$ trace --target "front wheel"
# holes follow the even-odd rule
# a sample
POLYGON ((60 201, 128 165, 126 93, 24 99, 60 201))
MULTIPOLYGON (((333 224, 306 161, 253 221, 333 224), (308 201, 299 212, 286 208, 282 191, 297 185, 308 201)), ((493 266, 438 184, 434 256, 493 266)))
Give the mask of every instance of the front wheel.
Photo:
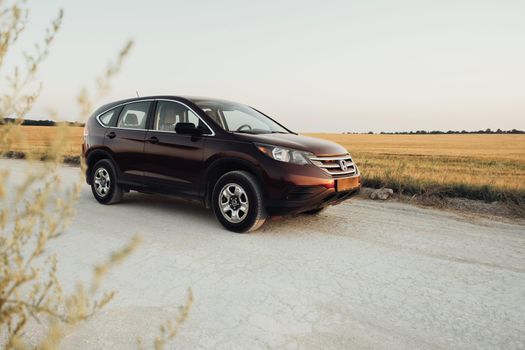
POLYGON ((265 221, 267 216, 265 211, 262 192, 258 183, 255 177, 246 171, 232 171, 223 175, 215 184, 212 195, 212 207, 217 218, 225 228, 231 231, 242 233, 253 231, 259 228, 265 221))
POLYGON ((115 168, 111 161, 106 159, 102 159, 95 164, 91 172, 91 186, 93 195, 97 201, 103 204, 111 204, 119 202, 122 198, 123 194, 123 190, 117 183, 117 177, 115 168))

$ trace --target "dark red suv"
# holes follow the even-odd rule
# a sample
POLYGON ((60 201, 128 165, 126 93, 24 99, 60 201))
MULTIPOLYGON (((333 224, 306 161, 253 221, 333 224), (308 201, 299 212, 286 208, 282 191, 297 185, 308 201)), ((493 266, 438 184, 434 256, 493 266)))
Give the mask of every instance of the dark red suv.
POLYGON ((102 106, 89 118, 84 131, 83 153, 87 166, 87 180, 97 201, 104 204, 117 203, 126 191, 135 190, 143 192, 189 196, 201 199, 204 205, 212 208, 217 218, 227 229, 237 232, 247 232, 259 228, 268 216, 303 213, 314 214, 329 206, 349 198, 359 190, 361 185, 360 173, 346 149, 335 143, 296 134, 257 110, 245 105, 216 99, 172 96, 155 96, 124 100, 102 106))

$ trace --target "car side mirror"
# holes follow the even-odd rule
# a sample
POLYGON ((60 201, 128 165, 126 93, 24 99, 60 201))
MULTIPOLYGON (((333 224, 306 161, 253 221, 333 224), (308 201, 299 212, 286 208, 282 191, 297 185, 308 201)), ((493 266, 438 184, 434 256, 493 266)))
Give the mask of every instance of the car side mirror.
POLYGON ((196 127, 193 123, 180 122, 176 124, 175 128, 175 132, 181 134, 197 135, 201 135, 203 132, 201 129, 196 127))

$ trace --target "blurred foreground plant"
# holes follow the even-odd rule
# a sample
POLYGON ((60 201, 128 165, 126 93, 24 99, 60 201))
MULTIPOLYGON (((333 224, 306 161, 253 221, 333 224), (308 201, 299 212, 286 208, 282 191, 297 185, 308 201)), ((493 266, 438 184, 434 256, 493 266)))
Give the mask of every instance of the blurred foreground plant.
MULTIPOLYGON (((25 349, 29 347, 26 331, 30 320, 41 322, 43 317, 48 331, 36 347, 42 349, 54 349, 58 347, 64 331, 64 325, 74 325, 88 318, 106 305, 114 297, 115 292, 101 293, 100 288, 101 281, 111 268, 126 258, 139 245, 140 239, 137 235, 128 244, 112 254, 106 261, 96 266, 91 281, 87 284, 79 281, 72 293, 65 293, 57 276, 57 257, 46 252, 49 243, 60 236, 68 226, 75 214, 75 206, 80 194, 84 178, 80 178, 71 185, 65 186, 57 172, 67 148, 69 130, 65 124, 59 126, 58 135, 46 151, 45 162, 35 162, 40 156, 33 152, 26 155, 29 161, 26 176, 14 178, 8 169, 0 169, 0 346, 9 349, 25 349)), ((0 152, 0 156, 10 150, 15 139, 19 144, 24 137, 20 129, 22 118, 31 108, 41 89, 41 85, 35 83, 38 69, 47 56, 50 46, 61 27, 63 13, 61 9, 47 31, 42 45, 35 45, 34 53, 24 53, 25 69, 15 66, 11 75, 3 75, 5 59, 26 27, 29 10, 22 0, 7 4, 5 0, 0 0, 0 88, 0 125, 0 152), (14 116, 18 119, 13 123, 2 123, 5 116, 14 116)), ((109 91, 111 78, 118 73, 132 46, 131 40, 119 54, 116 63, 110 63, 103 76, 97 79, 97 86, 93 97, 100 98, 109 91)), ((186 319, 192 300, 192 291, 176 322, 162 326, 153 346, 158 350, 175 337, 181 323, 186 319)), ((82 116, 86 117, 93 107, 92 98, 87 89, 83 89, 78 99, 82 116)), ((80 174, 85 174, 85 167, 82 163, 80 174)))

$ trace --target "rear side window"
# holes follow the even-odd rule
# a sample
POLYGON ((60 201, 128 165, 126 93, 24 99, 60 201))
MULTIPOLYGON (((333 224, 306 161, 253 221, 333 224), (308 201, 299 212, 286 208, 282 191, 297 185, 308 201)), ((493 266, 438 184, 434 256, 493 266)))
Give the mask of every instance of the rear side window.
POLYGON ((121 128, 134 129, 145 129, 147 117, 151 102, 138 102, 128 104, 124 107, 120 115, 118 122, 117 127, 121 128))

